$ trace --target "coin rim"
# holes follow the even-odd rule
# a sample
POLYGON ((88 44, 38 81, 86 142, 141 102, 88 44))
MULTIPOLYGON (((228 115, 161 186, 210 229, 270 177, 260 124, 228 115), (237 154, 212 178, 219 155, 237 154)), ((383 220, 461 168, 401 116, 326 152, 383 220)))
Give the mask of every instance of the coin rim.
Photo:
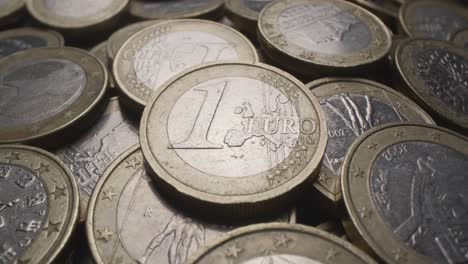
POLYGON ((143 1, 139 0, 134 0, 130 2, 129 9, 129 14, 140 19, 146 20, 169 19, 182 19, 187 18, 187 19, 200 17, 208 15, 212 13, 216 13, 217 10, 222 8, 224 4, 224 0, 210 0, 214 3, 205 8, 195 12, 188 12, 185 14, 178 16, 165 15, 161 16, 153 17, 142 15, 142 12, 135 12, 135 9, 140 11, 141 7, 143 1))
POLYGON ((0 20, 2 20, 6 18, 14 13, 18 11, 25 6, 24 0, 14 0, 4 6, 0 9, 0 20))
MULTIPOLYGON (((243 1, 241 0, 225 0, 225 7, 226 11, 230 12, 235 15, 237 16, 247 20, 256 22, 259 18, 260 12, 256 12, 245 6, 243 1)), ((268 5, 272 2, 270 1, 271 2, 266 5, 268 5)))
MULTIPOLYGON (((38 37, 46 40, 47 44, 45 47, 59 48, 64 46, 64 39, 62 35, 56 31, 31 27, 23 27, 21 28, 16 28, 8 30, 2 31, 0 33, 0 40, 5 38, 14 37, 18 35, 23 36, 25 35, 38 37)), ((7 57, 5 56, 0 58, 7 57)))

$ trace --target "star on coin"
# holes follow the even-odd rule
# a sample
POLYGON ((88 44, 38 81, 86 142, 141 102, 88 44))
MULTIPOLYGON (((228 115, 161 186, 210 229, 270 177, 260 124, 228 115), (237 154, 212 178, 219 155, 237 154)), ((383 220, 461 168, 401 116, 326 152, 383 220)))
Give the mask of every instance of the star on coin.
POLYGON ((60 229, 61 222, 58 222, 54 223, 51 221, 49 221, 47 226, 43 228, 46 233, 46 237, 48 237, 53 233, 57 233, 61 230, 60 229))
POLYGON ((110 240, 110 239, 114 234, 114 233, 110 231, 108 227, 105 227, 104 230, 97 230, 98 234, 97 240, 105 240, 105 242, 111 241, 110 240))
POLYGON ((394 137, 403 137, 405 134, 403 131, 399 130, 397 131, 396 131, 394 135, 396 136, 394 137))
POLYGON ((237 258, 239 254, 240 253, 244 250, 240 248, 236 245, 238 244, 233 244, 233 245, 227 248, 225 252, 225 256, 228 257, 237 258))
POLYGON ((364 171, 360 170, 362 169, 357 168, 355 169, 353 174, 355 178, 362 178, 364 175, 365 174, 364 171))
POLYGON ((69 119, 73 118, 74 114, 74 112, 72 111, 68 111, 65 113, 65 117, 69 119))
POLYGON ((368 149, 376 150, 377 146, 378 146, 375 142, 371 141, 367 146, 368 149))
POLYGON ((398 250, 393 250, 392 252, 394 255, 394 259, 398 262, 406 262, 407 260, 407 253, 401 251, 403 250, 400 249, 396 249, 398 250))
POLYGON ((431 134, 431 138, 436 141, 439 141, 441 137, 441 136, 440 134, 436 132, 432 132, 431 134))
POLYGON ((10 162, 14 160, 18 160, 20 159, 19 157, 20 153, 16 152, 13 152, 9 153, 10 154, 6 157, 4 158, 10 163, 12 163, 10 162))
POLYGON ((339 255, 339 251, 338 253, 334 248, 330 248, 327 253, 327 258, 326 256, 327 261, 330 261, 337 257, 339 255))
POLYGON ((55 186, 54 191, 53 191, 49 194, 53 195, 53 199, 51 200, 55 200, 62 196, 65 196, 67 192, 66 191, 66 187, 64 187, 60 188, 59 186, 55 186))
POLYGON ((323 184, 328 184, 328 183, 331 179, 330 177, 324 174, 321 174, 319 177, 319 181, 325 183, 323 184))
POLYGON ((288 244, 291 240, 292 242, 292 239, 283 234, 278 235, 275 239, 276 239, 276 244, 275 242, 276 247, 281 247, 279 246, 288 247, 288 244))
POLYGON ((118 194, 116 193, 114 193, 112 188, 110 188, 106 191, 103 191, 103 196, 102 200, 109 199, 107 200, 112 201, 113 197, 118 194))
POLYGON ((41 162, 39 165, 39 167, 35 169, 35 170, 39 175, 45 172, 49 172, 49 166, 50 166, 49 164, 45 164, 41 162))
POLYGON ((132 159, 125 162, 128 164, 124 167, 126 168, 133 167, 131 168, 136 169, 139 164, 141 164, 141 162, 140 162, 135 158, 132 159))
POLYGON ((369 217, 373 214, 372 213, 367 207, 362 207, 362 208, 358 210, 360 217, 364 219, 369 217))

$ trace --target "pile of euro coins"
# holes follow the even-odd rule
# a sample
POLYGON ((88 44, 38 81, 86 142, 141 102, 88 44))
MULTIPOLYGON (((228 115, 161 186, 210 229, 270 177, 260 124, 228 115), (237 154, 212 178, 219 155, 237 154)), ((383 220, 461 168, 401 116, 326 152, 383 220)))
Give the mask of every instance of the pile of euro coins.
POLYGON ((0 0, 0 264, 215 264, 468 263, 468 3, 461 0, 55 0, 0 0))

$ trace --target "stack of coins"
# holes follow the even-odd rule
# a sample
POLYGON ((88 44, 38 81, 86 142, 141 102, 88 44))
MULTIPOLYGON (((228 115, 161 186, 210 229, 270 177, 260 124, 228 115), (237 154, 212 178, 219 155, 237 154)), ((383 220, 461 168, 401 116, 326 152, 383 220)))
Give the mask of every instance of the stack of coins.
POLYGON ((136 264, 383 263, 468 263, 468 180, 465 176, 468 166, 468 11, 461 0, 224 0, 0 0, 0 264, 136 264))

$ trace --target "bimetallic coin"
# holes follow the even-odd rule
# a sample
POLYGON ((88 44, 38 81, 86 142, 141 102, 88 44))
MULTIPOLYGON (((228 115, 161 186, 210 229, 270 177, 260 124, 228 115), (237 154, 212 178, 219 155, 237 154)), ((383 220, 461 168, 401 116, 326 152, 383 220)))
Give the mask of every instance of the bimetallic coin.
POLYGON ((107 71, 108 77, 109 80, 108 85, 111 90, 111 91, 115 91, 116 84, 115 83, 115 79, 112 72, 111 67, 111 61, 109 57, 108 58, 107 49, 108 43, 109 42, 105 41, 97 45, 90 50, 90 53, 97 57, 102 62, 105 67, 107 71))
POLYGON ((233 219, 267 214, 286 206, 300 188, 309 180, 315 180, 316 171, 324 153, 327 140, 325 118, 316 99, 305 89, 304 85, 288 74, 268 65, 231 62, 207 65, 188 71, 167 83, 153 96, 143 114, 140 132, 140 142, 151 173, 159 186, 175 199, 182 199, 188 210, 195 210, 199 213, 206 211, 210 216, 233 219))
POLYGON ((71 170, 80 190, 80 220, 84 222, 89 199, 97 182, 109 165, 119 156, 129 148, 138 143, 138 131, 134 124, 132 123, 122 114, 119 102, 117 97, 111 98, 106 110, 91 129, 87 131, 75 141, 68 145, 56 151, 57 155, 67 166, 71 170))
POLYGON ((69 138, 89 125, 96 118, 103 108, 101 103, 105 93, 107 84, 107 73, 101 62, 95 57, 85 51, 73 48, 36 48, 15 53, 0 60, 0 143, 20 142, 50 147, 56 146, 69 138))
POLYGON ((429 38, 447 41, 454 32, 464 28, 468 27, 468 12, 464 7, 457 4, 452 1, 426 0, 415 0, 413 1, 405 1, 405 3, 400 10, 400 22, 406 34, 412 37, 429 38))
MULTIPOLYGON (((196 250, 212 240, 233 229, 231 226, 212 225, 192 218, 182 211, 178 210, 167 203, 154 186, 144 169, 144 160, 139 145, 130 149, 113 163, 99 182, 91 199, 90 207, 88 212, 87 233, 93 255, 98 264, 113 263, 119 262, 124 263, 150 264, 151 263, 166 264, 183 263, 196 250)), ((279 221, 288 221, 280 217, 279 221)))
POLYGON ((369 264, 377 263, 364 253, 349 243, 335 236, 314 228, 299 225, 277 224, 262 224, 245 227, 231 232, 202 250, 197 252, 186 264, 249 264, 278 263, 282 264, 291 263, 310 264, 333 263, 337 264, 342 263, 350 264, 357 263, 365 263, 369 264))
POLYGON ((24 6, 24 0, 0 0, 0 26, 6 25, 11 23, 15 21, 19 18, 19 14, 23 8, 24 6))
POLYGON ((360 67, 365 67, 382 59, 387 55, 391 45, 391 33, 385 25, 375 16, 366 10, 354 4, 338 0, 300 0, 296 1, 280 0, 265 7, 259 18, 259 40, 263 49, 271 60, 284 67, 299 73, 311 76, 321 76, 332 73, 337 69, 344 73, 356 71, 360 67))
POLYGON ((16 52, 28 49, 40 47, 62 47, 64 44, 64 40, 62 36, 58 33, 53 31, 48 30, 44 30, 32 28, 20 28, 16 29, 0 32, 0 58, 10 55, 16 52))
POLYGON ((77 221, 78 207, 78 192, 76 184, 67 168, 53 155, 37 148, 17 145, 1 145, 0 150, 0 231, 0 263, 9 263, 48 264, 57 260, 70 237, 77 221))
POLYGON ((82 0, 78 1, 74 0, 26 0, 26 6, 31 15, 40 22, 50 27, 66 30, 79 30, 96 28, 107 23, 112 20, 127 7, 129 0, 82 0))
POLYGON ((451 38, 452 42, 456 45, 463 48, 468 49, 468 28, 465 28, 454 33, 452 37, 451 38))
POLYGON ((107 48, 107 54, 111 61, 115 58, 115 56, 124 43, 135 34, 144 29, 158 23, 163 21, 160 20, 154 20, 150 21, 145 21, 137 23, 132 24, 122 28, 113 33, 109 38, 107 42, 108 43, 107 48))
POLYGON ((263 8, 273 0, 227 0, 225 3, 227 13, 226 14, 234 23, 241 31, 245 31, 249 33, 255 33, 257 29, 257 25, 258 17, 263 8))
POLYGON ((343 165, 342 182, 344 199, 352 220, 359 232, 376 253, 387 263, 430 263, 429 257, 434 263, 466 263, 468 259, 468 250, 465 246, 465 235, 468 231, 466 225, 468 218, 466 211, 466 198, 468 194, 468 179, 465 175, 468 168, 468 139, 449 130, 434 126, 410 124, 394 124, 371 131, 362 136, 351 148, 343 165))
POLYGON ((223 0, 160 0, 156 1, 134 0, 130 2, 130 9, 129 11, 131 15, 139 19, 171 19, 194 18, 205 18, 216 19, 222 16, 223 6, 223 0))
POLYGON ((156 24, 139 32, 126 42, 119 51, 114 61, 113 70, 118 86, 133 109, 138 111, 142 111, 150 97, 160 86, 172 77, 193 66, 208 62, 231 60, 239 60, 253 62, 259 60, 256 51, 252 44, 242 35, 233 29, 218 23, 200 20, 174 20, 156 24))
POLYGON ((449 43, 435 40, 411 39, 401 43, 396 51, 395 64, 397 69, 397 73, 402 81, 408 88, 404 90, 420 104, 425 109, 443 124, 464 131, 468 131, 468 78, 468 54, 466 50, 455 46, 449 43))
POLYGON ((327 119, 328 131, 328 144, 321 167, 318 180, 314 184, 315 189, 333 203, 340 203, 342 198, 340 182, 341 167, 350 146, 361 134, 374 127, 389 123, 398 122, 429 123, 433 123, 432 118, 417 105, 401 94, 390 88, 378 83, 362 79, 327 78, 318 80, 306 85, 318 99, 327 119))

